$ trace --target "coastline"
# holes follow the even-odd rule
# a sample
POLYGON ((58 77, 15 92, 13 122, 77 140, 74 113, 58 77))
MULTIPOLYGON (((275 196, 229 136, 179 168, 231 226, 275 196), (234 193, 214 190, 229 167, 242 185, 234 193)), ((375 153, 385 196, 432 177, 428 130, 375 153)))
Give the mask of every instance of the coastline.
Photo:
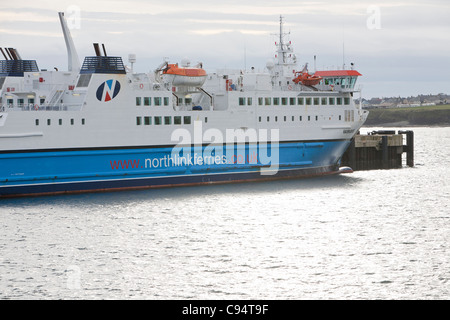
POLYGON ((440 106, 421 107, 411 108, 394 108, 386 109, 382 108, 374 109, 368 109, 369 115, 364 127, 378 126, 385 127, 429 127, 445 127, 450 126, 450 105, 444 105, 440 106))

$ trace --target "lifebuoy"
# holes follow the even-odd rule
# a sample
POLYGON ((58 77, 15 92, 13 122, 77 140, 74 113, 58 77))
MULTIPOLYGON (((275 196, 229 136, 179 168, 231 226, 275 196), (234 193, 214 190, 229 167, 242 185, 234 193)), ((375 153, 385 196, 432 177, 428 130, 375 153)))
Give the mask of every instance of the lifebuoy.
POLYGON ((144 87, 144 85, 142 83, 139 85, 140 89, 143 89, 144 87))
POLYGON ((39 108, 39 107, 36 103, 34 106, 35 111, 36 110, 40 109, 39 108))
POLYGON ((292 90, 293 89, 291 85, 288 85, 288 90, 292 90))

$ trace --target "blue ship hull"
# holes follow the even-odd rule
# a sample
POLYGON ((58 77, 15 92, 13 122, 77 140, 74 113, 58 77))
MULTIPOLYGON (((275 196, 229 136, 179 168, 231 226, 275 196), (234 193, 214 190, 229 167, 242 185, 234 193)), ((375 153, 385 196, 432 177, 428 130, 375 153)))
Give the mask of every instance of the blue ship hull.
POLYGON ((87 149, 66 150, 44 150, 32 152, 4 152, 0 154, 0 197, 11 197, 18 196, 136 189, 218 183, 297 178, 337 173, 340 159, 351 141, 345 140, 334 140, 330 141, 304 142, 286 142, 275 145, 235 145, 231 147, 213 147, 209 146, 187 147, 175 152, 173 146, 161 147, 87 149))

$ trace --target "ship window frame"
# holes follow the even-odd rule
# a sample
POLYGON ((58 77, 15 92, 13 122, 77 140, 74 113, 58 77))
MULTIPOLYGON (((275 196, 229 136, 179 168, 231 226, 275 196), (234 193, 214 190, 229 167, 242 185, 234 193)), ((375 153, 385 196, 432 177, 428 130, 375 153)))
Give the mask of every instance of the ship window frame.
POLYGON ((76 87, 79 88, 84 87, 88 87, 92 76, 92 74, 80 74, 78 79, 76 87))
POLYGON ((81 120, 81 124, 84 125, 85 125, 86 121, 85 122, 85 118, 82 118, 81 120))
POLYGON ((272 98, 270 97, 265 97, 265 106, 270 106, 272 103, 272 98))
POLYGON ((247 100, 247 104, 248 106, 252 106, 253 105, 253 101, 252 97, 248 97, 247 100))
POLYGON ((162 125, 162 117, 160 116, 154 116, 154 124, 157 125, 162 125))
POLYGON ((311 97, 307 97, 306 99, 305 97, 305 105, 309 106, 312 105, 312 98, 311 97))
POLYGON ((280 105, 280 98, 276 97, 274 97, 273 100, 273 105, 276 106, 280 105))
POLYGON ((162 98, 160 97, 154 97, 154 106, 162 106, 162 98))
POLYGON ((163 102, 164 106, 169 106, 170 101, 169 98, 170 97, 163 97, 163 102))
POLYGON ((38 126, 39 126, 39 119, 35 119, 35 125, 38 126))
POLYGON ((297 104, 300 105, 304 105, 304 101, 305 103, 304 98, 305 97, 298 97, 297 100, 297 104))
POLYGON ((72 117, 70 120, 70 124, 73 125, 74 125, 74 120, 72 117))
POLYGON ((327 100, 329 100, 325 97, 322 97, 321 100, 321 105, 327 105, 327 100))
POLYGON ((171 125, 172 123, 172 117, 170 116, 164 116, 164 125, 171 125))
POLYGON ((177 125, 181 125, 182 123, 182 117, 180 116, 174 116, 174 124, 177 125))
POLYGON ((138 126, 142 125, 142 117, 137 116, 136 119, 136 125, 138 126))
POLYGON ((147 106, 151 106, 151 97, 144 97, 144 104, 142 105, 147 106))
POLYGON ((142 97, 136 97, 136 106, 141 106, 142 104, 142 97))
POLYGON ((313 102, 315 106, 320 105, 320 98, 318 97, 314 97, 313 100, 313 102))
POLYGON ((239 106, 245 106, 245 97, 239 97, 238 102, 239 106))
POLYGON ((342 97, 337 97, 336 100, 336 104, 338 105, 342 105, 342 97))
POLYGON ((295 106, 296 105, 296 101, 295 97, 290 97, 289 100, 289 105, 294 105, 295 106))
POLYGON ((350 97, 344 97, 344 105, 350 105, 350 97))
POLYGON ((264 105, 264 101, 263 97, 258 97, 258 105, 260 106, 264 105))
POLYGON ((287 106, 288 104, 288 98, 286 97, 282 97, 281 100, 281 105, 283 106, 287 106))
POLYGON ((335 98, 333 97, 329 97, 328 102, 329 105, 335 105, 335 98))
POLYGON ((151 125, 152 123, 151 119, 152 120, 151 116, 144 116, 144 120, 143 124, 146 125, 151 125))
POLYGON ((184 116, 183 119, 183 123, 185 124, 189 124, 190 126, 191 122, 191 116, 184 116))

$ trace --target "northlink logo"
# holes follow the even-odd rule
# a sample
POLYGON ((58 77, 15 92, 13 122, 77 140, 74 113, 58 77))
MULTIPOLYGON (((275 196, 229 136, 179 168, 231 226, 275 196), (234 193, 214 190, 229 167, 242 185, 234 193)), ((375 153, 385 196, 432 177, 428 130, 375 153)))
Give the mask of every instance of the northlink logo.
POLYGON ((111 79, 102 83, 98 88, 96 94, 96 96, 98 100, 103 102, 107 102, 111 100, 116 97, 120 90, 120 83, 115 80, 111 79))

